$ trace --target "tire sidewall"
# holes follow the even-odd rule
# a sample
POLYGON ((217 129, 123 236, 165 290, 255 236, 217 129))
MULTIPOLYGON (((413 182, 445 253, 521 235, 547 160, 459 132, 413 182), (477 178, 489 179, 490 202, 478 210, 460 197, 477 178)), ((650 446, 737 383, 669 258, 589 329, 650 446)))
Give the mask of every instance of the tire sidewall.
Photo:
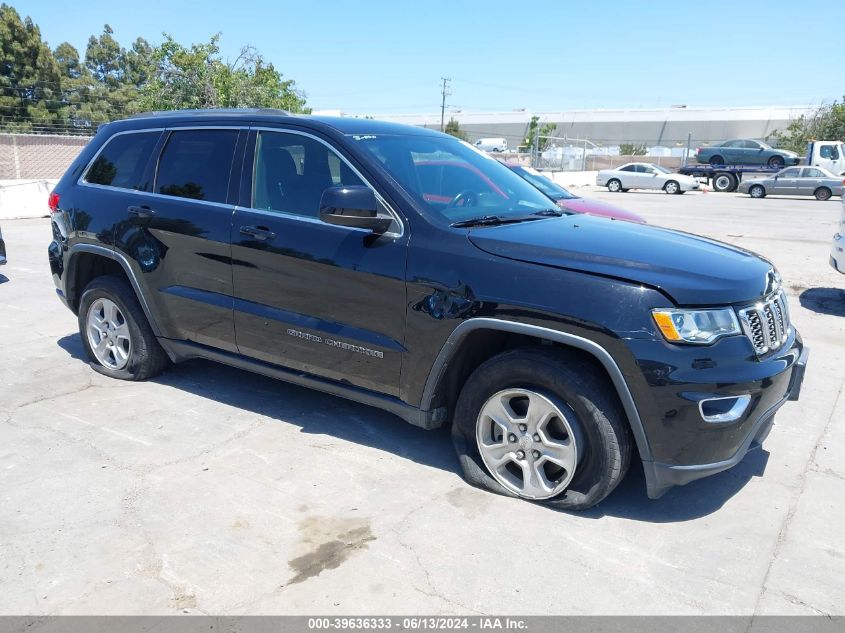
POLYGON ((476 428, 479 412, 489 397, 498 392, 510 388, 531 389, 571 409, 577 419, 569 421, 578 427, 577 434, 580 439, 578 450, 579 460, 574 477, 565 491, 553 498, 536 501, 565 509, 581 509, 591 506, 607 494, 608 451, 619 449, 610 445, 599 427, 607 422, 596 417, 605 417, 582 389, 576 390, 577 378, 568 368, 542 357, 529 360, 516 354, 506 353, 492 361, 509 356, 506 362, 486 362, 469 379, 462 390, 455 412, 452 428, 453 439, 467 479, 472 483, 511 497, 519 496, 503 486, 490 475, 481 457, 476 440, 476 428))

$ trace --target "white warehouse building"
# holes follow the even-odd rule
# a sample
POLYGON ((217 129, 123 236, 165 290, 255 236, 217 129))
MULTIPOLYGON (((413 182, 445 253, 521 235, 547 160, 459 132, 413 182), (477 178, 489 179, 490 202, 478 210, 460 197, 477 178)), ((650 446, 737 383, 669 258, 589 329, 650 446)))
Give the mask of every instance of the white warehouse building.
MULTIPOLYGON (((815 108, 803 106, 737 107, 711 108, 677 106, 668 108, 612 110, 575 110, 551 112, 533 112, 529 110, 483 113, 455 111, 446 111, 445 119, 454 118, 472 141, 486 137, 502 137, 507 139, 509 147, 514 149, 522 143, 532 116, 538 116, 541 123, 555 123, 554 136, 567 140, 554 141, 556 145, 580 144, 585 138, 593 150, 604 148, 595 153, 615 153, 621 143, 629 143, 653 148, 657 151, 674 154, 690 140, 692 147, 730 138, 747 138, 771 140, 776 131, 785 129, 791 119, 813 112, 815 108)), ((373 118, 436 129, 440 128, 440 112, 421 114, 378 115, 373 118)))

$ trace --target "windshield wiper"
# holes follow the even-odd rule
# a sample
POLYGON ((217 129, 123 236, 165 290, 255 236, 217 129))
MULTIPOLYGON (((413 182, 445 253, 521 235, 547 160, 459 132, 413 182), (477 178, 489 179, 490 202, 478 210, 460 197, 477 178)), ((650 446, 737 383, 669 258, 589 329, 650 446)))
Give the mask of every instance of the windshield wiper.
POLYGON ((454 222, 449 226, 453 227, 490 226, 542 219, 542 217, 559 217, 563 215, 563 212, 555 209, 545 209, 522 216, 508 216, 486 215, 454 222))

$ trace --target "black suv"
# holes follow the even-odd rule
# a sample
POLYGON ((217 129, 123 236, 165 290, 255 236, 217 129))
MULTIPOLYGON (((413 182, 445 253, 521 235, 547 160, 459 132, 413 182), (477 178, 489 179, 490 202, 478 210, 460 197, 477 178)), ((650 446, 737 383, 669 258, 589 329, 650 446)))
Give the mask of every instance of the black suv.
POLYGON ((200 356, 383 408, 427 430, 448 423, 464 474, 471 483, 502 493, 573 509, 587 508, 607 496, 623 477, 635 450, 643 463, 649 496, 656 499, 669 488, 730 468, 765 437, 781 404, 798 397, 808 351, 790 322, 786 299, 773 265, 754 254, 704 238, 645 225, 567 213, 509 169, 462 141, 430 130, 362 119, 301 116, 268 110, 154 112, 103 126, 60 181, 50 199, 54 239, 48 254, 59 296, 78 317, 82 340, 97 372, 137 381, 155 376, 171 363, 200 356))

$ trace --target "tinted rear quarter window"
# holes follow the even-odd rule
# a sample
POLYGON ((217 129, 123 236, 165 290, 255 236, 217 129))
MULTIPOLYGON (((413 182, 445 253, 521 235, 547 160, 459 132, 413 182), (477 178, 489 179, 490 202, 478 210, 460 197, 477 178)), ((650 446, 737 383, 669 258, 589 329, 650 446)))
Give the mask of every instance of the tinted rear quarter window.
POLYGON ((238 134, 238 130, 188 130, 172 132, 159 159, 156 181, 156 192, 161 194, 220 203, 226 203, 231 168, 238 134))
POLYGON ((119 134, 110 138, 89 168, 85 176, 85 181, 89 183, 142 191, 149 191, 149 183, 142 182, 149 158, 161 133, 157 131, 149 132, 119 134))

